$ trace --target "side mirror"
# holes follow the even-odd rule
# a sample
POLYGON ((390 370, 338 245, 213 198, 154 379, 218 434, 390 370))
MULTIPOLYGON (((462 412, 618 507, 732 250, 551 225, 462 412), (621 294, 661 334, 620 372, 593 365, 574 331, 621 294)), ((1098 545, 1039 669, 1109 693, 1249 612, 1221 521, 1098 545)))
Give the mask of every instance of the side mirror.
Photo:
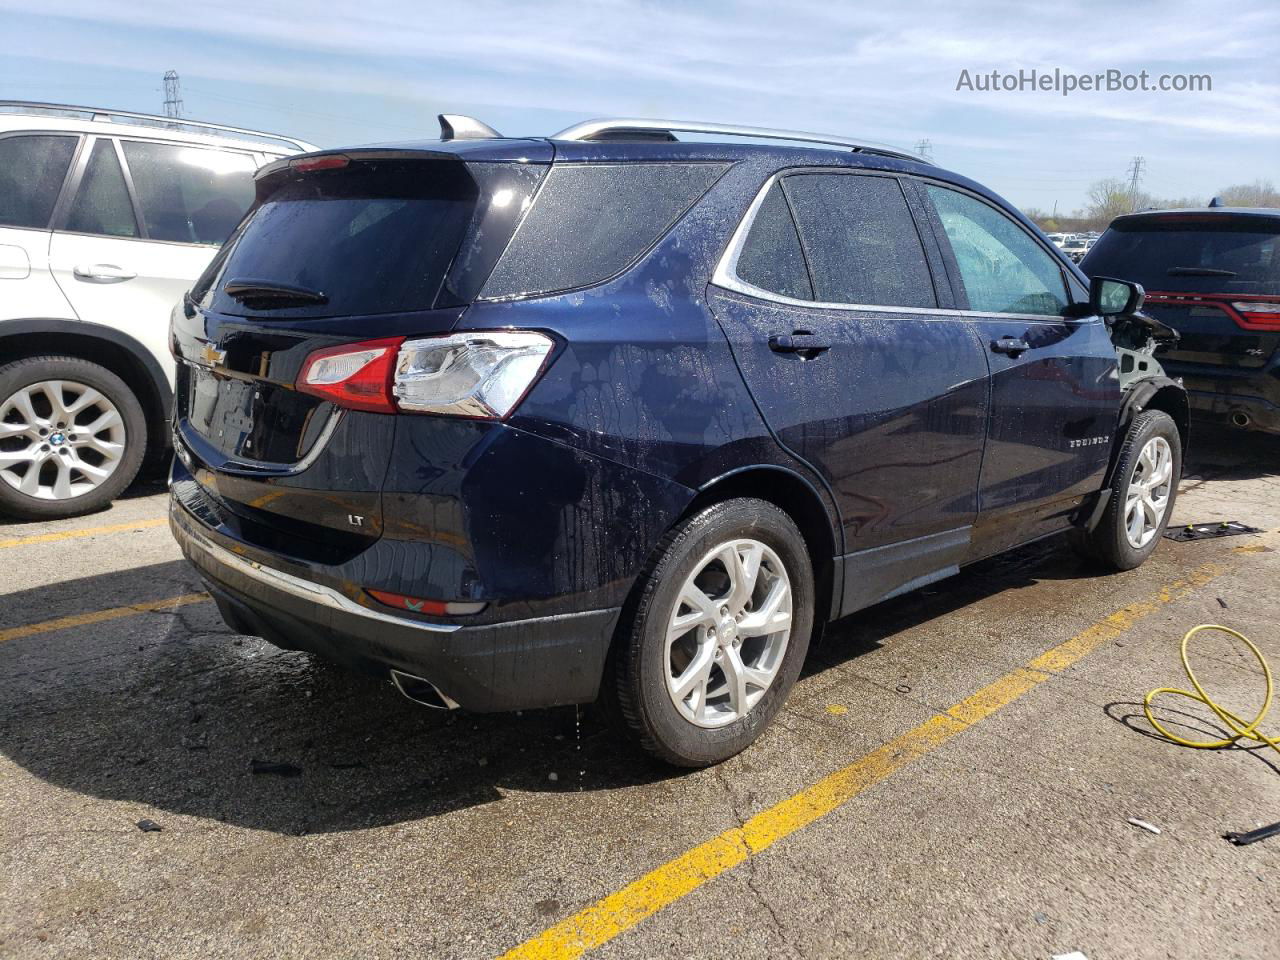
POLYGON ((1140 310, 1145 300, 1145 292, 1142 286, 1136 283, 1108 277, 1094 276, 1090 283, 1090 307, 1093 314, 1108 317, 1132 314, 1140 310))

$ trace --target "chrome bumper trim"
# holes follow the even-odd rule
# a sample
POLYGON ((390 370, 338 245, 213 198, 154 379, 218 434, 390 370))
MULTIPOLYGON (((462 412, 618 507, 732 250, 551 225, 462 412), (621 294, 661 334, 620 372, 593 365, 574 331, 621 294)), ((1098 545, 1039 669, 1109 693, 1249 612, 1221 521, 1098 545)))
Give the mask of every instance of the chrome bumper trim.
POLYGON ((171 524, 181 531, 181 539, 194 552, 202 553, 213 562, 233 569, 259 582, 299 598, 352 615, 434 633, 453 633, 462 625, 434 624, 385 614, 360 605, 332 588, 300 578, 276 569, 264 566, 223 548, 192 528, 190 524, 178 515, 179 505, 171 500, 170 513, 171 524))

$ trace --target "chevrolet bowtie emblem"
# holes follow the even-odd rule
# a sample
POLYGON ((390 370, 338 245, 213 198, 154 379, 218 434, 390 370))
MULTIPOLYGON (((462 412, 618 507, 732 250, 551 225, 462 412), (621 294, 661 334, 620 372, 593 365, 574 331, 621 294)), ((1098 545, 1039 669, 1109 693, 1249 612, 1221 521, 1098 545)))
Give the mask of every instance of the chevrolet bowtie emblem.
POLYGON ((203 364, 210 367, 216 367, 221 366, 225 363, 226 355, 226 351, 217 349, 209 343, 205 343, 199 358, 203 364))

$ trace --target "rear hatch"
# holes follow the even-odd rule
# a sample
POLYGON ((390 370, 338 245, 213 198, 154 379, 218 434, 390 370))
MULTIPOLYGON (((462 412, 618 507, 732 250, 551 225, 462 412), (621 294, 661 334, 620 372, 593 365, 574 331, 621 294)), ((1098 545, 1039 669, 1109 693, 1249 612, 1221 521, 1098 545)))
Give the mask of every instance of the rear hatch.
POLYGON ((347 342, 448 333, 476 294, 504 248, 550 160, 550 147, 535 141, 506 141, 480 160, 471 160, 465 145, 457 152, 369 149, 293 158, 260 170, 256 205, 173 316, 173 349, 179 361, 175 419, 179 451, 206 500, 246 538, 270 549, 321 562, 336 563, 368 545, 381 531, 380 491, 393 446, 396 417, 392 414, 341 408, 296 386, 311 354, 347 342))
POLYGON ((1148 295, 1146 311, 1179 331, 1181 338, 1176 346, 1160 354, 1173 370, 1216 367, 1259 368, 1268 363, 1280 345, 1280 215, 1208 210, 1148 213, 1117 218, 1080 265, 1088 275, 1122 278, 1142 284, 1148 295))

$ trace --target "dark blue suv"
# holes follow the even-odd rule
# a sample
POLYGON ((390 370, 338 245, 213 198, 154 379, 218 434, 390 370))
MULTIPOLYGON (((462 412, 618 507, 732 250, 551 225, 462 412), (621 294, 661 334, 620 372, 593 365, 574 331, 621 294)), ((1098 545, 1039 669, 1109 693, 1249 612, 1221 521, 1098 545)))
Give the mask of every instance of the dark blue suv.
POLYGON ((1166 329, 1141 313, 1141 287, 1080 274, 1025 218, 978 184, 891 150, 797 132, 648 121, 592 121, 547 139, 505 139, 475 120, 442 116, 442 141, 342 149, 282 160, 258 172, 256 204, 173 316, 172 348, 179 361, 171 515, 173 531, 233 628, 375 673, 426 705, 492 711, 597 701, 647 750, 677 765, 713 764, 750 744, 782 706, 821 625, 1017 545, 1067 530, 1090 555, 1115 568, 1135 567, 1153 551, 1172 509, 1187 432, 1187 398, 1152 355, 1166 329), (676 132, 789 141, 782 144, 677 141, 676 132))

